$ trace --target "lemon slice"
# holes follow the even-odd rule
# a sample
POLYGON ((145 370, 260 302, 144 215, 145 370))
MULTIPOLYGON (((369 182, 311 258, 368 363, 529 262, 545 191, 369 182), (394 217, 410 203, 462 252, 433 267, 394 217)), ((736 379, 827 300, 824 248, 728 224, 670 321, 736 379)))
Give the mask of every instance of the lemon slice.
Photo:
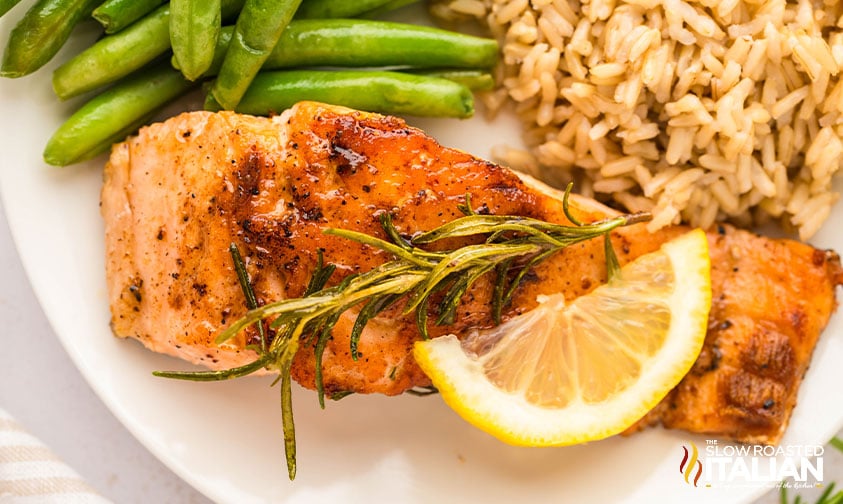
POLYGON ((414 357, 449 405, 467 421, 508 443, 531 446, 560 446, 601 439, 622 432, 654 407, 686 374, 698 356, 704 340, 711 301, 710 264, 706 235, 697 229, 664 244, 658 251, 642 256, 622 268, 620 276, 566 305, 561 293, 546 297, 537 307, 494 328, 472 332, 461 342, 452 335, 415 343, 414 357))

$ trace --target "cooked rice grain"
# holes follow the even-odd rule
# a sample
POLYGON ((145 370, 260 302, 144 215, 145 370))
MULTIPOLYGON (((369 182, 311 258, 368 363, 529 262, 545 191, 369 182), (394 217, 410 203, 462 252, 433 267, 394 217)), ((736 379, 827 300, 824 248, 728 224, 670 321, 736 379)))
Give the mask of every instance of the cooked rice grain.
POLYGON ((438 0, 431 9, 438 18, 453 20, 477 18, 501 41, 503 55, 498 82, 502 85, 482 98, 492 114, 510 100, 523 123, 528 151, 496 148, 499 160, 558 184, 575 179, 581 192, 635 211, 653 210, 652 229, 682 221, 705 228, 722 219, 747 225, 777 217, 806 240, 818 230, 837 198, 830 185, 843 164, 843 81, 839 76, 843 61, 843 2, 764 0, 622 0, 438 0))

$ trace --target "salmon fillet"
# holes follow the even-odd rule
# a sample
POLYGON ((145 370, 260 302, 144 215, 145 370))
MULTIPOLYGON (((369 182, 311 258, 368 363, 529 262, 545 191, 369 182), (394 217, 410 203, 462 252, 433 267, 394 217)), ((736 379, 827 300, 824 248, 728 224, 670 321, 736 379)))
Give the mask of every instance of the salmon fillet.
MULTIPOLYGON (((232 242, 242 253, 259 304, 302 295, 321 252, 326 260, 337 265, 331 285, 350 274, 368 270, 391 259, 387 253, 321 231, 329 227, 349 229, 385 238, 378 216, 389 212, 398 231, 407 236, 434 228, 461 215, 457 207, 470 193, 476 212, 525 216, 566 224, 559 191, 458 150, 446 148, 400 119, 304 101, 279 116, 263 118, 227 113, 191 112, 142 129, 137 136, 115 146, 105 171, 100 207, 105 221, 107 281, 114 334, 138 339, 148 348, 217 370, 247 364, 257 357, 247 346, 257 341, 253 328, 220 346, 213 342, 217 334, 247 310, 228 250, 232 242)), ((712 253, 714 302, 705 347, 696 365, 684 380, 639 426, 655 424, 745 440, 776 443, 786 426, 816 341, 835 307, 835 287, 843 281, 838 256, 794 241, 768 239, 724 225, 707 233, 712 253)), ((430 383, 412 358, 412 346, 419 336, 414 319, 400 315, 399 306, 370 321, 360 338, 357 361, 350 354, 349 337, 355 314, 350 311, 337 322, 322 359, 325 393, 349 392, 395 394, 430 383)), ((607 279, 600 239, 570 246, 534 268, 503 314, 507 318, 535 307, 537 295, 561 292, 570 300, 588 292, 607 279)), ((453 325, 431 327, 432 336, 491 326, 491 278, 482 278, 465 295, 453 325)), ((622 265, 688 230, 678 226, 650 234, 642 224, 616 230, 612 237, 622 265)), ((304 387, 315 387, 314 347, 303 344, 295 358, 291 375, 304 387)), ((581 221, 595 221, 615 212, 594 201, 573 197, 570 210, 581 221)))
POLYGON ((712 267, 711 274, 713 296, 706 338, 701 353, 691 370, 663 401, 628 432, 659 423, 667 427, 731 438, 742 442, 775 444, 783 435, 797 398, 797 392, 820 334, 836 306, 834 290, 843 280, 839 258, 831 252, 818 250, 794 241, 769 239, 747 232, 721 226, 708 234, 712 267))

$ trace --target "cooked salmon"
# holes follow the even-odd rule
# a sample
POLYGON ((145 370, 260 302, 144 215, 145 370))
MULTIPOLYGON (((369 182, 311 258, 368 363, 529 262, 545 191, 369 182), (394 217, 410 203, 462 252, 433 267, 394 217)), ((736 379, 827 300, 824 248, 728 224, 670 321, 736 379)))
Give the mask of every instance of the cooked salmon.
MULTIPOLYGON (((385 238, 379 218, 388 212, 401 235, 411 236, 462 216, 458 208, 468 193, 476 212, 529 217, 566 224, 559 191, 461 151, 444 147, 400 119, 304 101, 279 116, 264 118, 228 113, 190 112, 141 129, 138 135, 114 147, 105 171, 100 207, 105 221, 107 279, 114 334, 138 339, 148 348, 217 370, 253 362, 254 328, 219 346, 213 342, 218 333, 247 310, 228 249, 233 242, 243 255, 259 305, 303 294, 320 254, 338 268, 330 280, 333 285, 349 274, 368 270, 391 259, 388 253, 322 231, 327 228, 345 228, 385 238)), ((687 377, 640 425, 653 423, 742 440, 776 443, 786 426, 815 343, 835 308, 835 287, 843 281, 839 259, 834 253, 789 240, 772 240, 722 224, 708 233, 712 256, 714 301, 706 343, 699 360, 687 377)), ((355 314, 349 311, 335 326, 322 360, 325 393, 346 392, 396 394, 430 382, 412 359, 412 345, 419 337, 415 321, 395 308, 370 321, 360 338, 357 360, 352 358, 348 339, 355 314)), ((506 318, 533 308, 538 295, 562 292, 569 300, 585 294, 607 279, 601 240, 593 240, 569 247, 536 267, 519 288, 504 314, 506 318)), ((454 324, 430 327, 433 336, 492 325, 490 278, 482 278, 465 295, 454 324)), ((687 230, 678 226, 651 233, 641 224, 619 229, 611 236, 622 265, 687 230)), ((315 387, 314 347, 302 344, 293 364, 292 376, 305 387, 315 387)), ((594 221, 616 213, 595 201, 573 197, 570 211, 581 221, 594 221)))

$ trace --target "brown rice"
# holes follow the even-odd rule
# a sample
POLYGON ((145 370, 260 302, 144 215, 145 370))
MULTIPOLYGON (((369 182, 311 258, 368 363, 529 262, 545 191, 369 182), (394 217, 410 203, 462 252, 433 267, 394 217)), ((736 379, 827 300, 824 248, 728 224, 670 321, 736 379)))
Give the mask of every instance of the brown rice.
POLYGON ((832 0, 531 0, 439 0, 431 9, 441 19, 477 18, 501 41, 503 58, 499 70, 499 88, 482 98, 491 112, 512 101, 525 129, 526 152, 502 147, 495 151, 500 160, 558 185, 574 179, 581 193, 620 205, 631 211, 648 210, 654 213, 651 229, 682 221, 705 228, 722 219, 749 225, 774 217, 797 229, 802 240, 812 236, 828 216, 838 195, 831 190, 832 177, 843 167, 843 81, 838 77, 843 63, 843 3, 832 0))

